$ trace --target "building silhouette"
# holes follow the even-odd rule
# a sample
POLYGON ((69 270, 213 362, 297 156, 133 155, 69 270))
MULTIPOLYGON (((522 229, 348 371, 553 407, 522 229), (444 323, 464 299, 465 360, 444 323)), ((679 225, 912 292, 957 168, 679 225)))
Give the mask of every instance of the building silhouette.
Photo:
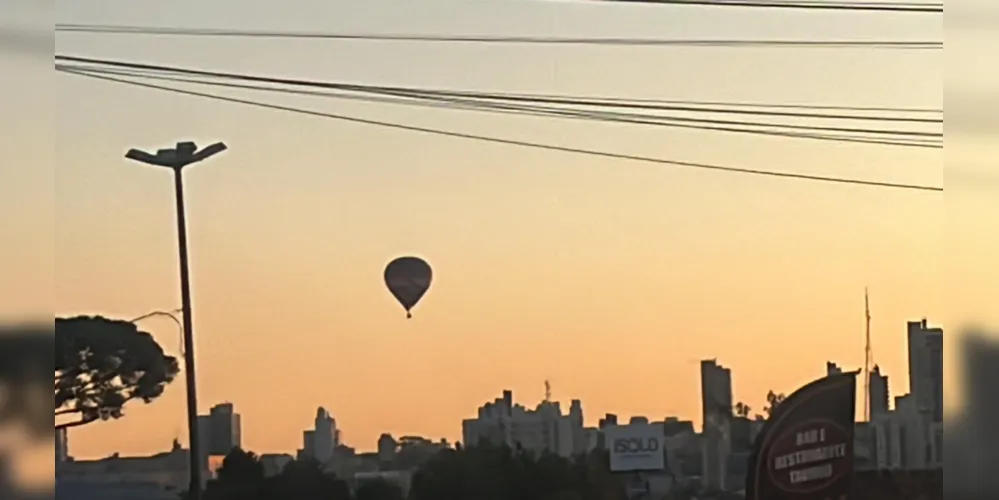
POLYGON ((314 428, 303 432, 303 448, 298 451, 299 458, 309 458, 314 459, 321 463, 326 464, 333 459, 335 451, 339 445, 339 434, 335 418, 323 407, 318 407, 314 421, 314 428))
POLYGON ((868 403, 871 417, 887 414, 889 410, 890 393, 888 376, 882 374, 878 365, 875 365, 869 376, 869 399, 868 403))
POLYGON ((907 329, 910 393, 915 399, 915 403, 918 411, 927 413, 933 422, 943 422, 943 329, 927 327, 927 319, 919 321, 907 322, 907 329))
POLYGON ((209 456, 226 456, 235 448, 241 448, 241 417, 235 410, 233 404, 228 402, 213 406, 210 410, 208 415, 202 415, 198 417, 198 428, 203 448, 200 453, 203 468, 207 466, 209 456))
POLYGON ((377 442, 377 451, 379 460, 384 463, 390 462, 395 459, 398 446, 398 444, 391 434, 385 433, 380 436, 377 442))
POLYGON ((180 442, 174 441, 171 448, 167 451, 147 456, 121 456, 116 453, 108 457, 96 460, 72 460, 62 464, 57 474, 57 497, 72 500, 84 498, 81 493, 79 497, 70 493, 75 490, 74 486, 90 486, 94 492, 103 491, 106 495, 100 498, 113 498, 112 493, 119 492, 126 498, 159 499, 163 493, 175 498, 188 487, 189 475, 189 452, 181 447, 180 442))
POLYGON ((731 370, 718 364, 715 359, 701 361, 702 425, 702 432, 711 432, 718 430, 710 425, 711 422, 727 420, 732 414, 732 409, 734 405, 731 374, 731 370))
POLYGON ((544 400, 533 411, 513 402, 511 391, 506 390, 501 397, 478 408, 477 418, 462 420, 462 442, 467 446, 474 446, 486 442, 518 448, 537 454, 547 452, 566 457, 585 452, 589 445, 588 436, 583 427, 583 412, 580 400, 572 400, 567 414, 563 414, 559 402, 544 400))
POLYGON ((609 426, 614 426, 618 425, 618 419, 617 415, 608 413, 603 418, 599 420, 598 424, 598 428, 602 429, 609 426))
POLYGON ((928 327, 927 320, 906 322, 908 365, 910 393, 894 398, 894 408, 888 409, 889 392, 888 377, 882 374, 876 365, 869 378, 872 439, 872 466, 879 469, 898 469, 907 470, 939 468, 943 466, 943 345, 943 329, 928 327))
POLYGON ((701 361, 702 427, 702 451, 703 473, 702 482, 708 489, 724 490, 726 486, 727 466, 731 452, 731 427, 733 415, 733 396, 731 371, 717 363, 714 359, 701 361))
POLYGON ((232 403, 222 403, 214 406, 208 411, 208 415, 202 415, 198 417, 198 426, 203 434, 206 452, 210 455, 228 455, 233 448, 240 448, 243 444, 243 434, 241 418, 232 403))

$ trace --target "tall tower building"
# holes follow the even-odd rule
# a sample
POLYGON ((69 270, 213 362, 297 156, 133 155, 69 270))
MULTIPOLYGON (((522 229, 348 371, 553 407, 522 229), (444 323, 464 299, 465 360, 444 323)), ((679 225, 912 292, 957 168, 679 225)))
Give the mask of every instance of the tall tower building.
POLYGON ((731 426, 733 414, 733 396, 731 374, 731 370, 718 364, 715 359, 701 361, 702 423, 702 451, 703 473, 705 486, 724 491, 727 472, 727 464, 731 450, 731 426))
POLYGON ((835 362, 828 361, 826 364, 826 368, 827 376, 837 375, 842 373, 842 368, 838 366, 835 362))
POLYGON ((716 420, 720 417, 731 417, 734 404, 730 369, 724 367, 718 364, 715 359, 701 361, 702 422, 702 431, 708 432, 709 422, 716 420))
POLYGON ((320 407, 317 411, 313 436, 313 446, 314 458, 321 463, 327 463, 332 457, 337 444, 337 432, 335 420, 325 408, 320 407))
POLYGON ((943 422, 943 328, 929 328, 926 319, 916 322, 908 322, 907 329, 910 392, 914 398, 916 406, 919 412, 927 414, 933 422, 943 422))
POLYGON ((888 376, 881 374, 879 366, 875 365, 869 376, 869 403, 870 414, 872 418, 878 415, 888 414, 889 408, 890 392, 889 387, 888 376))
POLYGON ((228 455, 234 448, 241 447, 241 416, 235 412, 233 403, 224 403, 212 407, 208 415, 198 416, 198 429, 205 447, 203 452, 207 455, 228 455))

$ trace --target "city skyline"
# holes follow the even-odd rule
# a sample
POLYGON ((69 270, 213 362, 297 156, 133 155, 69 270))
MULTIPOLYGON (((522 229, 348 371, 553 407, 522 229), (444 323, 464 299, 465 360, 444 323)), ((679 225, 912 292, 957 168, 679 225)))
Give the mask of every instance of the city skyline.
MULTIPOLYGON (((60 74, 54 211, 48 223, 18 214, 7 217, 55 244, 55 310, 59 316, 94 313, 123 319, 180 306, 172 193, 168 173, 127 163, 121 156, 131 147, 153 150, 184 140, 225 141, 231 150, 187 173, 192 284, 201 414, 214 402, 232 401, 243 416, 243 445, 259 452, 296 449, 318 406, 332 410, 346 442, 372 446, 381 432, 459 438, 458 420, 506 387, 530 402, 542 399, 544 379, 551 379, 556 399, 583 399, 588 417, 606 414, 699 417, 698 361, 714 357, 734 371, 734 398, 759 408, 768 390, 786 392, 822 373, 828 359, 850 368, 863 366, 863 288, 871 288, 875 361, 904 390, 904 322, 926 316, 947 327, 953 323, 944 298, 954 292, 943 279, 943 196, 705 172, 432 137, 202 101, 60 74), (410 253, 425 257, 435 268, 434 285, 407 321, 382 283, 381 272, 390 259, 410 253)), ((592 96, 940 108, 940 52, 810 49, 544 47, 242 40, 209 40, 58 33, 55 41, 61 53, 227 71, 377 84, 592 96)), ((190 26, 187 7, 230 26, 294 30, 662 37, 674 30, 693 37, 786 37, 939 39, 939 21, 909 18, 875 23, 854 22, 854 17, 614 5, 566 7, 557 2, 469 3, 430 0, 414 5, 303 1, 293 15, 277 4, 246 9, 229 0, 208 6, 184 0, 179 4, 101 8, 57 2, 59 22, 190 26)), ((824 175, 841 175, 939 185, 942 153, 918 150, 607 124, 396 107, 295 96, 262 96, 277 103, 474 133, 675 159, 824 175)), ((80 457, 153 452, 186 433, 182 382, 174 382, 154 405, 129 405, 122 420, 72 430, 70 442, 80 457)), ((171 354, 179 354, 176 325, 160 317, 142 323, 171 354)), ((39 282, 13 273, 12 282, 39 282)))
MULTIPOLYGON (((314 457, 324 462, 332 457, 334 448, 342 444, 361 452, 377 452, 384 436, 413 435, 464 443, 470 432, 467 424, 459 425, 457 437, 416 432, 400 432, 382 429, 373 443, 365 442, 341 441, 341 432, 335 414, 321 406, 316 410, 313 428, 304 430, 304 446, 260 451, 248 446, 242 446, 241 415, 229 400, 211 405, 209 413, 199 417, 199 431, 207 444, 205 455, 226 455, 222 450, 237 447, 261 453, 314 457), (318 438, 315 434, 323 429, 326 437, 318 438), (324 448, 318 444, 324 441, 330 441, 324 448)), ((711 400, 731 400, 728 410, 734 414, 736 402, 747 404, 752 408, 749 417, 763 413, 763 403, 753 404, 731 392, 737 376, 716 358, 700 360, 700 412, 704 414, 724 411, 720 405, 710 403, 705 391, 713 393, 711 400)), ((613 415, 619 423, 635 420, 658 421, 665 419, 677 419, 703 425, 704 420, 681 414, 628 414, 615 411, 587 412, 580 398, 572 398, 570 411, 560 413, 564 419, 578 414, 585 428, 602 428, 605 416, 613 415)), ((858 391, 858 421, 864 420, 860 410, 863 398, 871 397, 872 417, 896 409, 888 402, 903 397, 921 401, 916 392, 892 390, 887 381, 890 375, 876 364, 872 370, 871 394, 867 397, 862 390, 858 391), (882 399, 886 405, 878 411, 878 400, 882 399), (874 381, 879 377, 883 377, 882 385, 874 381)), ((479 406, 478 419, 507 407, 530 413, 558 408, 562 400, 555 398, 550 400, 554 406, 547 408, 550 382, 546 380, 542 382, 545 391, 536 406, 526 401, 513 399, 514 390, 502 389, 502 398, 486 399, 484 405, 479 406)), ((906 360, 925 364, 929 359, 918 360, 920 347, 911 344, 912 336, 926 332, 942 336, 945 329, 924 319, 906 322, 907 348, 906 360)), ((843 373, 843 366, 832 361, 825 361, 827 374, 843 373)), ((904 373, 906 382, 911 374, 919 373, 920 367, 909 365, 904 373)), ((934 401, 928 406, 921 402, 923 408, 935 415, 938 402, 934 401)), ((93 459, 120 453, 114 451, 100 456, 73 456, 78 459, 93 459)), ((476 418, 472 411, 459 422, 467 422, 476 418)), ((60 446, 71 452, 64 437, 60 446)), ((172 442, 182 442, 182 435, 178 435, 172 442)), ((791 392, 782 389, 775 392, 791 392)))

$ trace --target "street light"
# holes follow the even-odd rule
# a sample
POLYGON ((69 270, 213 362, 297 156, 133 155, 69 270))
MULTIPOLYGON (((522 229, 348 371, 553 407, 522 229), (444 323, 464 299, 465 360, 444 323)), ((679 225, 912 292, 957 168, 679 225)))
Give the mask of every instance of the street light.
POLYGON ((201 470, 200 466, 201 446, 197 421, 197 402, 190 284, 182 169, 187 166, 204 160, 226 150, 227 146, 223 143, 219 142, 199 150, 194 142, 178 142, 174 148, 160 149, 154 154, 132 148, 125 154, 126 158, 149 165, 170 168, 174 174, 180 273, 183 321, 183 337, 186 383, 187 405, 187 415, 189 431, 189 464, 190 468, 189 499, 199 500, 201 496, 201 470))

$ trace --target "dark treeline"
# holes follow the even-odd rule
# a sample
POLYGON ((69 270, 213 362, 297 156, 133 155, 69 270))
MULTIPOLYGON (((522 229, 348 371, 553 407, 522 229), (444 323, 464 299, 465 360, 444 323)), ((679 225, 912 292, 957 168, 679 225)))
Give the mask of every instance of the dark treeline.
POLYGON ((369 481, 356 485, 329 472, 324 472, 318 463, 306 460, 292 461, 277 475, 265 477, 264 468, 255 454, 236 449, 226 457, 214 480, 208 481, 203 500, 624 500, 624 486, 609 473, 606 452, 569 460, 549 453, 538 457, 505 447, 475 447, 465 449, 449 449, 438 452, 413 472, 408 494, 391 482, 380 480, 369 481))

